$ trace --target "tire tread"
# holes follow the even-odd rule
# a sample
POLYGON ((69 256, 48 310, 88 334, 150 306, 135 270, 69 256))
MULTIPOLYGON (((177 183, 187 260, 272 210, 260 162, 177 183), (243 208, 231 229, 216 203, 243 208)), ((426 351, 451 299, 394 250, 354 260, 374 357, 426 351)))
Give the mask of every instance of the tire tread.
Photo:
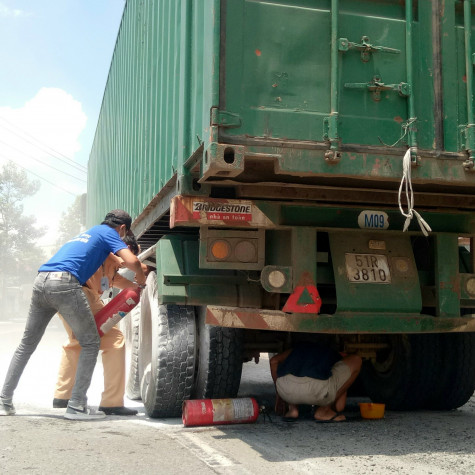
POLYGON ((142 396, 147 414, 151 417, 177 417, 181 415, 183 401, 190 398, 193 382, 195 359, 195 316, 192 307, 173 305, 160 305, 158 313, 158 317, 156 338, 153 344, 156 349, 156 354, 152 356, 152 374, 150 385, 142 396))

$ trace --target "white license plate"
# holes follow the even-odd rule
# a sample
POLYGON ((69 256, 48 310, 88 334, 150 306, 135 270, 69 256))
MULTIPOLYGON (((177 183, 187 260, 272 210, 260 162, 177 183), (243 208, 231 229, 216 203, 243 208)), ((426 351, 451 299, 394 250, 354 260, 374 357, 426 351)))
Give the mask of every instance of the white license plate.
POLYGON ((346 253, 345 255, 347 275, 350 282, 361 283, 391 283, 390 269, 389 268, 387 258, 385 255, 370 254, 362 254, 346 253))

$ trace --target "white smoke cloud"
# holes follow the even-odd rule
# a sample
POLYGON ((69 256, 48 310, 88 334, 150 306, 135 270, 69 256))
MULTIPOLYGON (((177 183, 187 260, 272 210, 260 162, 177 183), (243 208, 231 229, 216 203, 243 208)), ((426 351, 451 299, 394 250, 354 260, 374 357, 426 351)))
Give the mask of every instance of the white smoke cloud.
POLYGON ((75 154, 81 150, 80 134, 86 126, 87 118, 80 103, 64 90, 56 88, 43 88, 20 108, 0 107, 0 166, 9 160, 28 171, 30 179, 40 179, 42 189, 33 197, 25 201, 25 214, 35 214, 38 224, 48 226, 48 234, 40 240, 40 244, 53 244, 56 240, 58 223, 62 213, 71 205, 77 195, 86 192, 86 181, 85 164, 79 164, 74 160, 75 154))

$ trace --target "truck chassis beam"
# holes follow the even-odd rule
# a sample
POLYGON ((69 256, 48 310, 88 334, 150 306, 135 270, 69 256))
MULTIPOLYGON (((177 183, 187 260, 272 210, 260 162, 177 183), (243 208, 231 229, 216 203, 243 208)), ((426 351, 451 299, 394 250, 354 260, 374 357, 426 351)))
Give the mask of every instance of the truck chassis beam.
POLYGON ((291 332, 322 333, 334 334, 373 333, 377 334, 390 333, 425 333, 460 332, 475 332, 475 318, 471 317, 457 318, 450 318, 434 317, 429 315, 388 313, 381 314, 361 313, 339 313, 332 315, 291 314, 276 310, 264 310, 252 308, 242 308, 218 306, 207 306, 206 323, 223 327, 291 332))

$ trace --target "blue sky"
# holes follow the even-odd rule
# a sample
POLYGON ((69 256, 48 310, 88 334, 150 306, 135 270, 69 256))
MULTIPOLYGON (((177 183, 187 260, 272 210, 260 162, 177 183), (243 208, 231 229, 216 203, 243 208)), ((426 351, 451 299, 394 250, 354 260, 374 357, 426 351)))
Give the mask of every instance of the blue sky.
POLYGON ((84 168, 91 148, 100 107, 125 0, 0 0, 0 61, 1 65, 0 86, 0 165, 9 159, 29 170, 31 178, 41 177, 41 189, 35 197, 25 202, 25 214, 36 214, 38 224, 49 225, 50 231, 41 244, 54 244, 56 225, 61 214, 73 201, 75 195, 86 191, 84 168))

